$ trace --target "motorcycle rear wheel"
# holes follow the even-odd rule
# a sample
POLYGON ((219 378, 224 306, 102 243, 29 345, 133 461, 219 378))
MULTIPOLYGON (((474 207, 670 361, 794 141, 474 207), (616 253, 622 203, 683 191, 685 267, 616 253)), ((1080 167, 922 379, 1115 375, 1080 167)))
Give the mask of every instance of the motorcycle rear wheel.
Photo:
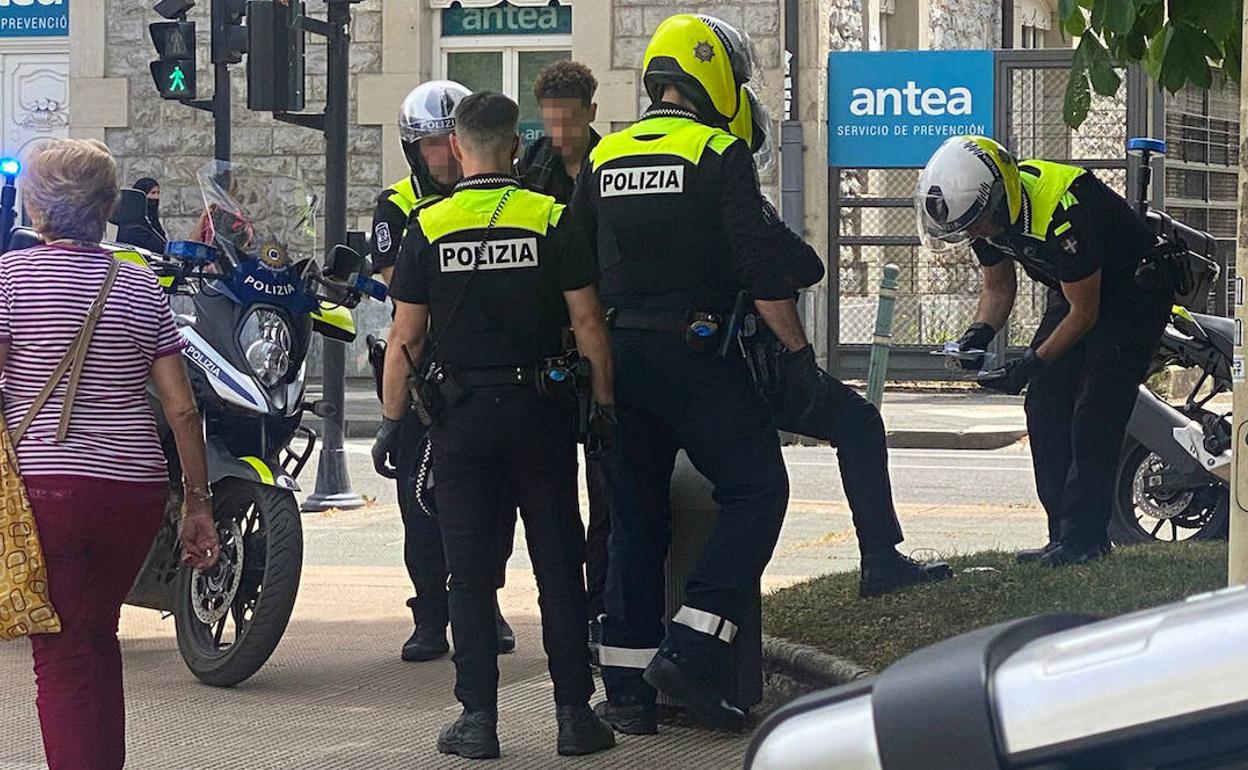
POLYGON ((1144 474, 1170 468, 1162 458, 1134 439, 1128 438, 1123 450, 1116 477, 1116 491, 1109 531, 1112 541, 1117 545, 1132 545, 1156 542, 1207 541, 1227 538, 1229 522, 1229 490, 1210 477, 1209 483, 1191 487, 1177 494, 1157 495, 1149 493, 1136 481, 1144 474))
POLYGON ((174 613, 179 651, 194 677, 209 685, 229 688, 250 678, 266 663, 282 638, 294 606, 301 574, 303 542, 299 509, 291 492, 239 479, 226 479, 214 485, 214 509, 221 541, 221 562, 210 571, 181 568, 177 583, 174 613))

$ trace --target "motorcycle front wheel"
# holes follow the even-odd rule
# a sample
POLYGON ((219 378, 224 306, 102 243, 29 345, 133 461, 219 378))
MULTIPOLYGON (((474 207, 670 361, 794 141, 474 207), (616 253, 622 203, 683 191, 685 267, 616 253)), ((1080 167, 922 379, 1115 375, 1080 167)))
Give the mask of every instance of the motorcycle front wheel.
POLYGON ((1178 542, 1186 540, 1214 540, 1227 538, 1229 520, 1229 490, 1212 477, 1207 477, 1207 482, 1183 488, 1158 491, 1154 489, 1153 481, 1173 472, 1172 466, 1147 447, 1133 439, 1128 439, 1121 457, 1116 478, 1116 491, 1109 533, 1116 545, 1131 545, 1155 542, 1178 542))
POLYGON ((221 546, 219 564, 210 570, 182 569, 178 579, 174 611, 179 651, 192 674, 206 684, 222 687, 234 686, 250 678, 267 662, 283 636, 293 610, 301 574, 303 543, 300 517, 295 498, 290 492, 239 479, 226 479, 214 485, 214 509, 221 546))

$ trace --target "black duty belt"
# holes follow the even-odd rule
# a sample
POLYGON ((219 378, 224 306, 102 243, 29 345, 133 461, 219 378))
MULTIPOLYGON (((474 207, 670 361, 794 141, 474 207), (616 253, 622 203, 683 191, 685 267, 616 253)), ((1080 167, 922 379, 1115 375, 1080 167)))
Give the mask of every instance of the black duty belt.
POLYGON ((640 330, 684 334, 690 325, 689 317, 686 312, 657 310, 617 308, 612 307, 607 311, 606 320, 608 328, 640 330))
POLYGON ((456 373, 456 379, 464 387, 469 389, 481 387, 510 386, 534 386, 538 366, 533 364, 514 366, 485 367, 462 369, 456 373))

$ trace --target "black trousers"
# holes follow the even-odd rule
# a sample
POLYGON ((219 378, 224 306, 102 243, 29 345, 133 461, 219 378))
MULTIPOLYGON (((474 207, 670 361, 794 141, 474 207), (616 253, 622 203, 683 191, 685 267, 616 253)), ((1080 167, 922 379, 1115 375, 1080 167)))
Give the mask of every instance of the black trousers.
POLYGON ((447 407, 432 433, 439 520, 449 573, 449 606, 457 669, 456 697, 470 710, 496 710, 498 672, 494 609, 497 562, 494 551, 481 545, 497 542, 499 530, 508 526, 504 519, 505 486, 518 502, 538 587, 544 642, 557 705, 586 704, 593 690, 585 628, 586 606, 584 575, 585 537, 580 518, 577 489, 576 405, 544 400, 529 386, 502 386, 476 389, 459 404, 447 407))
POLYGON ((782 409, 777 421, 781 430, 827 441, 835 448, 843 486, 849 504, 861 554, 888 550, 904 540, 894 505, 888 469, 888 457, 884 423, 877 408, 837 379, 825 373, 821 380, 822 388, 815 406, 805 418, 799 421, 793 414, 782 409))
MULTIPOLYGON (((440 528, 436 516, 437 510, 435 496, 427 489, 424 496, 427 513, 416 498, 417 473, 424 447, 425 428, 413 413, 404 418, 400 427, 399 448, 397 462, 397 493, 404 529, 404 562, 415 591, 415 597, 408 602, 420 624, 444 628, 449 621, 447 601, 447 570, 440 528)), ((505 499, 500 510, 500 525, 498 529, 496 587, 501 589, 505 585, 506 566, 513 549, 516 516, 513 501, 505 499)))
POLYGON ((608 542, 610 530, 608 482, 604 463, 599 460, 588 460, 586 466, 587 489, 589 501, 589 520, 586 532, 586 577, 589 621, 595 621, 606 612, 604 599, 608 568, 608 542))
MULTIPOLYGON (((1171 294, 1136 290, 1104 295, 1098 322, 1069 353, 1048 365, 1028 386, 1025 407, 1038 494, 1048 517, 1050 541, 1086 546, 1106 541, 1114 490, 1114 477, 1128 421, 1167 320, 1172 300, 1171 294)), ((1044 315, 1032 344, 1034 349, 1047 339, 1071 308, 1060 291, 1049 290, 1044 315)))
POLYGON ((681 668, 710 687, 717 684, 750 595, 755 589, 778 539, 788 499, 788 481, 773 417, 752 383, 742 360, 728 361, 690 352, 679 335, 616 328, 612 333, 619 426, 616 443, 607 459, 611 526, 603 642, 600 653, 604 681, 611 701, 653 704, 657 695, 640 676, 656 652, 677 661, 681 668), (711 482, 720 511, 713 532, 685 586, 685 600, 664 636, 664 564, 670 540, 670 485, 676 454, 683 447, 696 468, 711 482))

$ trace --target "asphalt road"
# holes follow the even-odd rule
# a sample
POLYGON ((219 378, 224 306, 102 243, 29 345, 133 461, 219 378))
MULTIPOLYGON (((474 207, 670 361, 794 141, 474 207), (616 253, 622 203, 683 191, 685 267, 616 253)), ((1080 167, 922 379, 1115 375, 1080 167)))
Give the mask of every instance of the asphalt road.
MULTIPOLYGON (((1036 544, 1043 536, 1043 514, 1037 503, 1026 446, 1021 444, 995 451, 892 450, 890 460, 894 496, 907 539, 901 549, 924 556, 994 548, 1014 548, 1036 544)), ((781 539, 768 574, 771 583, 782 584, 805 576, 857 568, 857 547, 834 451, 827 447, 789 447, 784 450, 791 483, 790 507, 781 539)), ((368 441, 354 440, 347 443, 346 453, 354 489, 370 501, 364 509, 305 514, 304 525, 307 542, 305 558, 309 565, 402 567, 402 530, 392 481, 378 477, 372 470, 368 441)), ((523 527, 518 528, 516 554, 509 565, 512 570, 529 569, 523 546, 523 527)), ((307 490, 314 486, 315 468, 312 462, 298 480, 307 490)))

